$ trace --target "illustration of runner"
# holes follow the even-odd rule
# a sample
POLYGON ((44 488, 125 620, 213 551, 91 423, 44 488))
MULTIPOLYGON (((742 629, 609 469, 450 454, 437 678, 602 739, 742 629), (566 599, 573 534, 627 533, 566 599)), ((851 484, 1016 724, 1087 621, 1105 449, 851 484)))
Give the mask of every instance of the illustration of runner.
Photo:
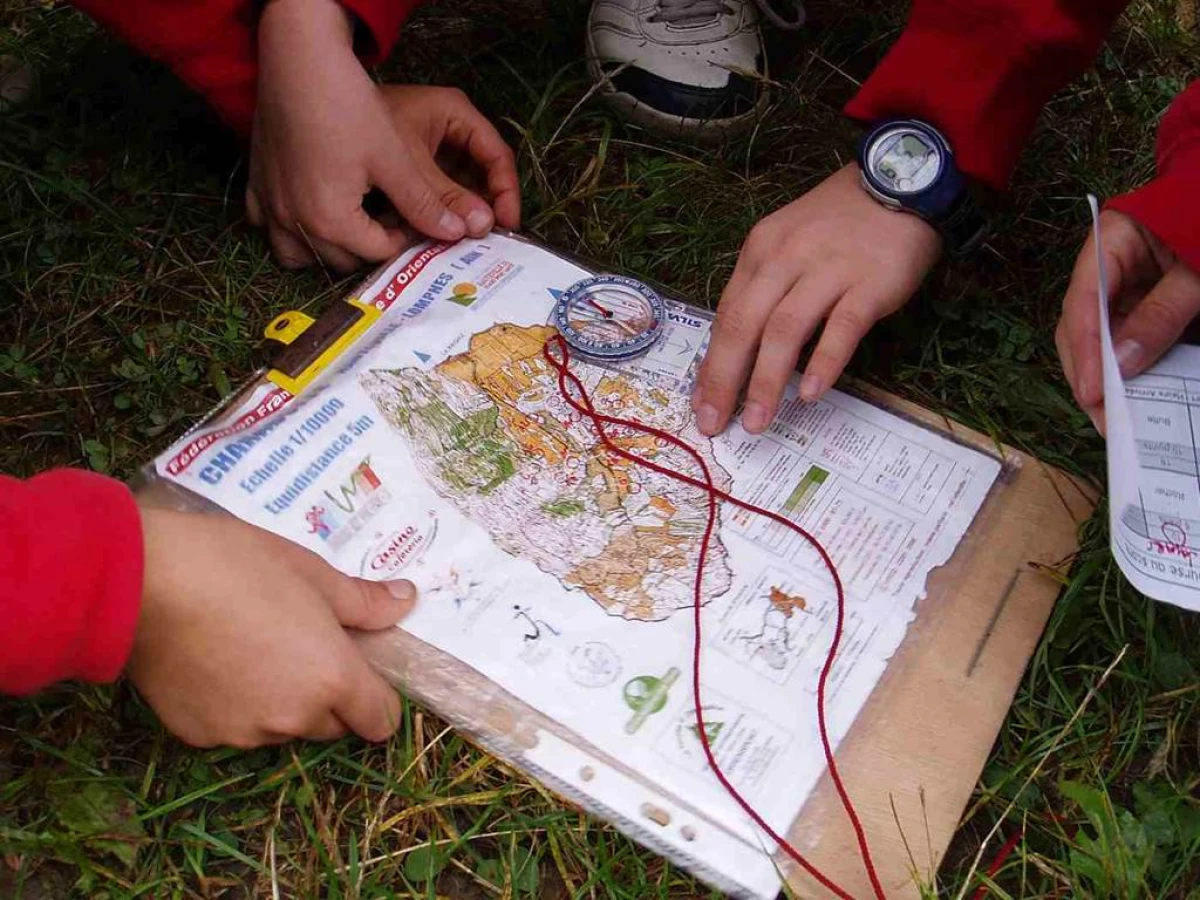
POLYGON ((541 640, 542 635, 542 629, 543 627, 555 636, 560 636, 560 632, 548 623, 543 620, 535 619, 531 616, 527 607, 523 607, 519 604, 514 604, 514 609, 516 612, 514 619, 524 618, 528 624, 528 627, 532 629, 532 633, 527 631, 523 636, 525 642, 541 640))

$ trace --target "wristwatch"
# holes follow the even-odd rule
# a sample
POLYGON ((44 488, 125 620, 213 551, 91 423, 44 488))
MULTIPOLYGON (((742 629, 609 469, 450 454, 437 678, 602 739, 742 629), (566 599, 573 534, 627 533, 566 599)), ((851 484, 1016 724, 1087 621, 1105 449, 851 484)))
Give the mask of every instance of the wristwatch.
POLYGON ((859 147, 859 162, 863 187, 874 198, 888 208, 918 215, 941 233, 951 256, 963 257, 980 244, 987 231, 987 216, 976 199, 971 181, 956 167, 951 147, 945 137, 933 125, 914 119, 892 119, 877 123, 863 138, 859 147))

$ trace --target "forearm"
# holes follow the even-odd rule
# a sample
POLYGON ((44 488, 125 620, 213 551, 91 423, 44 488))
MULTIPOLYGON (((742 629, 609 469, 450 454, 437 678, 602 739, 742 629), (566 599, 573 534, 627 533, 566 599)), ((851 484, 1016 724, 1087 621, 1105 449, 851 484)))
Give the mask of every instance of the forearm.
POLYGON ((254 13, 250 0, 72 0, 74 5, 147 56, 170 67, 183 82, 202 95, 232 128, 242 134, 248 134, 253 119, 254 89, 257 67, 253 39, 254 13))
MULTIPOLYGON (((253 123, 258 71, 256 36, 260 3, 249 0, 72 0, 75 6, 146 55, 170 67, 182 81, 201 94, 236 132, 248 137, 253 123)), ((353 15, 362 26, 364 39, 358 42, 365 64, 372 65, 387 57, 395 43, 402 23, 421 0, 345 0, 338 5, 331 0, 304 0, 315 15, 326 15, 324 7, 333 7, 348 23, 353 15)), ((292 0, 272 0, 265 8, 281 5, 288 6, 292 0)))
POLYGON ((898 41, 846 109, 850 116, 867 122, 891 115, 921 118, 937 126, 948 136, 960 169, 994 188, 1005 187, 1043 106, 1054 93, 1087 69, 1128 0, 914 0, 908 25, 898 41))

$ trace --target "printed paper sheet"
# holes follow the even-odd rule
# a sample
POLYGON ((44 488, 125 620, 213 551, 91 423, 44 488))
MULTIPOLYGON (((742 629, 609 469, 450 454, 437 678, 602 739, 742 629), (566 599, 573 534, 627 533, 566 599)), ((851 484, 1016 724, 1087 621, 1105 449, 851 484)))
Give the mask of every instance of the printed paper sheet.
POLYGON ((1200 611, 1200 418, 1200 348, 1179 344, 1146 373, 1126 381, 1122 377, 1114 352, 1109 315, 1109 291, 1100 244, 1099 204, 1091 198, 1100 277, 1098 294, 1104 383, 1111 542, 1115 558, 1130 582, 1149 597, 1200 611))

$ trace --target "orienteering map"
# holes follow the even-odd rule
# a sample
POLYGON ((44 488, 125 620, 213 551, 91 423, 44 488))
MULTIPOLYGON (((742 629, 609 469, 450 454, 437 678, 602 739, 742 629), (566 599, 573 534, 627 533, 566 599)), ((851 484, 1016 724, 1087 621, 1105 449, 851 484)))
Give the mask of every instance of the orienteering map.
MULTIPOLYGON (((556 296, 591 272, 527 242, 495 234, 487 239, 416 248, 379 273, 360 293, 383 314, 348 356, 296 398, 266 382, 236 408, 175 444, 157 463, 159 473, 251 522, 310 548, 346 573, 372 579, 411 578, 421 597, 402 627, 461 660, 757 847, 767 846, 708 770, 694 726, 691 681, 693 581, 708 507, 704 492, 609 454, 592 428, 566 405, 542 353, 556 296)), ((827 703, 833 741, 844 736, 902 640, 930 571, 951 556, 999 473, 998 461, 837 391, 806 405, 791 386, 777 421, 765 435, 752 436, 735 425, 713 440, 696 430, 689 402, 691 380, 708 341, 710 318, 690 307, 671 302, 664 337, 640 359, 603 367, 571 359, 599 412, 639 420, 679 436, 704 456, 720 489, 786 516, 814 533, 833 555, 847 589, 847 628, 827 703)), ((704 587, 702 699, 713 749, 726 774, 777 830, 787 829, 824 769, 815 716, 815 683, 831 639, 837 604, 830 579, 815 551, 794 533, 760 517, 724 506, 711 548, 704 587)), ((695 477, 698 469, 684 454, 647 435, 612 430, 623 448, 695 477)))

